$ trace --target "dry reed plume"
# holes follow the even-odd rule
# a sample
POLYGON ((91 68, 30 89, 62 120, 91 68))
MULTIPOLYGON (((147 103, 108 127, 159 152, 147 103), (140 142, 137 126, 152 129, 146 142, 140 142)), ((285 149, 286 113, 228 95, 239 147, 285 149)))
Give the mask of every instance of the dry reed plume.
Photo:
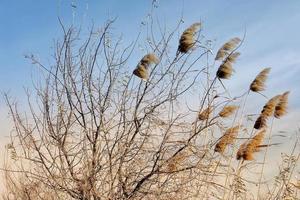
POLYGON ((244 160, 253 160, 254 158, 253 154, 256 152, 258 152, 262 142, 263 141, 266 130, 264 129, 260 131, 251 139, 252 140, 246 142, 241 145, 238 151, 236 156, 237 160, 243 159, 244 160))
POLYGON ((268 118, 274 115, 276 105, 277 105, 280 98, 280 95, 276 95, 267 102, 264 106, 259 117, 257 119, 254 125, 255 130, 256 129, 260 129, 266 127, 267 121, 268 118))
POLYGON ((134 68, 133 74, 137 76, 142 79, 147 80, 148 80, 149 76, 149 72, 148 70, 151 64, 157 64, 159 63, 159 59, 157 58, 155 54, 147 54, 142 58, 135 69, 134 68))
POLYGON ((232 127, 228 129, 227 129, 223 136, 220 139, 219 137, 219 142, 216 144, 214 152, 224 153, 225 150, 228 145, 233 144, 235 140, 239 130, 240 126, 234 126, 236 127, 232 127))
POLYGON ((263 108, 263 111, 262 109, 261 114, 265 116, 270 117, 274 114, 275 108, 279 100, 280 96, 281 95, 277 95, 275 96, 268 101, 263 108))
POLYGON ((253 81, 250 86, 250 90, 254 92, 258 92, 266 90, 265 89, 265 83, 267 79, 269 73, 271 69, 272 68, 266 68, 262 70, 256 77, 253 81))
POLYGON ((198 113, 198 119, 201 120, 207 120, 209 117, 212 111, 212 109, 213 108, 209 107, 207 108, 201 112, 198 113))
POLYGON ((220 66, 217 71, 216 76, 221 79, 229 79, 232 75, 234 71, 233 67, 232 66, 233 64, 236 60, 240 54, 239 52, 235 52, 231 54, 223 61, 223 62, 220 66))
POLYGON ((223 45, 218 51, 216 56, 215 59, 216 60, 220 60, 225 59, 223 58, 227 56, 231 53, 230 52, 234 50, 240 42, 241 40, 237 37, 230 39, 229 41, 224 44, 223 45))
POLYGON ((220 111, 219 116, 223 118, 225 118, 231 116, 238 108, 238 106, 232 105, 228 105, 230 106, 226 106, 220 111))
POLYGON ((180 169, 180 166, 184 165, 184 163, 188 156, 187 152, 181 152, 179 153, 171 159, 169 161, 167 164, 167 168, 168 172, 171 172, 176 171, 180 169))
POLYGON ((254 127, 256 129, 266 128, 267 126, 267 117, 262 115, 260 115, 255 122, 254 127))
POLYGON ((286 114, 287 113, 288 99, 289 91, 288 91, 284 93, 280 96, 279 101, 275 108, 275 110, 274 117, 279 118, 286 114))
POLYGON ((183 32, 180 38, 179 42, 178 51, 182 53, 186 53, 193 47, 196 42, 194 37, 197 31, 201 26, 201 23, 195 23, 193 24, 183 32))
POLYGON ((227 42, 219 49, 215 58, 215 60, 223 60, 223 61, 218 70, 216 74, 217 77, 221 79, 229 79, 234 71, 232 66, 235 61, 240 54, 239 52, 233 52, 241 40, 238 38, 236 37, 231 39, 227 42))

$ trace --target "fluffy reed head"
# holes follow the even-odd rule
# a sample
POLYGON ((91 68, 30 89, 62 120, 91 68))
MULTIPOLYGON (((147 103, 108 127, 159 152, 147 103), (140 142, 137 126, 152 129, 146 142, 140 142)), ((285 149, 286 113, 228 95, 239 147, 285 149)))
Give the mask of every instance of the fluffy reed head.
POLYGON ((242 144, 239 149, 236 156, 237 160, 243 159, 246 160, 253 160, 254 158, 253 154, 256 152, 258 152, 261 144, 264 138, 264 136, 266 131, 265 129, 260 131, 259 131, 251 140, 247 142, 242 144))
POLYGON ((250 90, 254 92, 258 92, 266 90, 265 89, 265 83, 267 79, 267 77, 271 69, 272 68, 266 68, 262 70, 256 77, 253 81, 250 86, 250 90))
POLYGON ((148 80, 149 76, 149 73, 147 69, 144 65, 138 65, 136 69, 134 69, 133 74, 140 78, 144 80, 148 80))
POLYGON ((274 115, 276 105, 277 105, 279 100, 281 96, 282 95, 276 95, 267 102, 264 106, 262 110, 260 115, 255 122, 254 127, 255 129, 259 129, 264 128, 267 126, 267 121, 268 117, 270 117, 274 115))
POLYGON ((141 60, 139 64, 143 65, 147 67, 148 67, 152 64, 158 64, 159 62, 159 60, 155 54, 151 53, 146 55, 141 59, 141 60))
POLYGON ((209 107, 207 108, 201 112, 198 113, 198 119, 201 120, 207 120, 209 117, 212 111, 212 109, 213 108, 209 107))
POLYGON ((188 153, 186 152, 181 152, 179 153, 171 159, 169 161, 167 164, 167 170, 170 172, 176 171, 181 168, 179 167, 185 164, 184 163, 188 156, 188 153))
POLYGON ((224 44, 223 45, 218 51, 216 56, 215 59, 216 60, 220 60, 225 59, 223 58, 227 56, 231 53, 230 52, 234 50, 240 42, 241 40, 238 38, 236 37, 229 40, 229 41, 224 44))
POLYGON ((275 108, 274 117, 279 118, 280 118, 287 113, 288 99, 289 91, 288 91, 284 93, 280 96, 279 101, 275 108))
POLYGON ((230 105, 226 106, 220 111, 219 116, 223 118, 225 118, 231 116, 238 108, 238 106, 233 105, 230 105))
POLYGON ((193 24, 183 32, 180 38, 179 42, 178 51, 182 53, 186 53, 194 46, 195 42, 195 41, 194 37, 197 31, 201 26, 201 23, 195 23, 193 24))
POLYGON ((266 128, 267 126, 267 117, 263 115, 260 115, 255 122, 254 127, 256 129, 266 128))
POLYGON ((142 79, 147 80, 149 78, 149 74, 148 69, 149 68, 151 64, 158 64, 159 62, 159 60, 155 54, 150 53, 150 54, 145 55, 140 61, 135 69, 134 68, 133 74, 137 76, 142 79))
POLYGON ((242 143, 239 148, 236 155, 236 159, 239 160, 242 158, 243 158, 244 153, 247 145, 247 142, 243 143, 242 143))
POLYGON ((263 115, 267 117, 271 117, 274 114, 275 108, 278 103, 281 96, 282 95, 277 95, 273 97, 265 104, 265 106, 263 108, 262 112, 261 110, 261 115, 263 115))
POLYGON ((229 79, 232 75, 234 71, 232 66, 233 64, 236 60, 240 54, 239 52, 235 52, 231 54, 223 61, 223 62, 220 66, 217 71, 216 76, 221 79, 229 79))
POLYGON ((219 139, 219 141, 216 145, 214 150, 215 152, 224 153, 225 150, 228 145, 233 144, 235 140, 239 130, 240 126, 237 126, 227 129, 223 136, 219 139))

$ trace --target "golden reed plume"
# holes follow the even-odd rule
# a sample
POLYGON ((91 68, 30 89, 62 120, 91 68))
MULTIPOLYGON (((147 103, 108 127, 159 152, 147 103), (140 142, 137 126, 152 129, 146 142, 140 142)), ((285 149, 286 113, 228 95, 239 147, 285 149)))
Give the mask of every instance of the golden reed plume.
POLYGON ((233 144, 235 140, 239 130, 240 126, 234 126, 236 127, 232 127, 228 129, 227 129, 223 136, 220 139, 219 137, 219 141, 216 145, 214 150, 215 152, 224 153, 225 150, 228 145, 233 144))
POLYGON ((149 68, 151 64, 157 64, 159 63, 159 59, 155 56, 157 55, 151 53, 144 56, 140 61, 135 69, 134 68, 133 74, 144 80, 148 80, 149 76, 148 68, 149 68))
POLYGON ((227 42, 219 49, 215 58, 215 60, 222 60, 222 63, 218 69, 216 76, 221 79, 229 79, 232 75, 234 71, 232 66, 235 61, 240 54, 239 52, 233 52, 241 41, 238 37, 236 37, 231 39, 227 42))
POLYGON ((262 70, 256 77, 253 81, 250 86, 250 90, 254 92, 258 92, 266 90, 265 89, 265 83, 267 79, 267 77, 271 69, 272 68, 266 68, 262 70))
POLYGON ((207 120, 209 117, 212 111, 212 109, 213 108, 209 107, 207 108, 201 112, 198 113, 198 119, 201 120, 207 120))
POLYGON ((225 118, 231 116, 238 108, 238 106, 232 105, 228 105, 230 106, 226 106, 219 112, 219 116, 223 118, 225 118))
POLYGON ((241 40, 237 37, 230 39, 229 41, 224 44, 223 45, 218 51, 217 54, 215 58, 215 60, 223 60, 224 58, 225 57, 229 55, 231 51, 233 51, 237 46, 240 42, 241 40))
POLYGON ((281 96, 279 95, 275 95, 277 96, 272 97, 265 105, 263 108, 263 111, 262 109, 261 114, 267 117, 271 117, 274 113, 276 105, 277 105, 279 100, 281 96))
POLYGON ((259 117, 257 119, 254 125, 254 128, 257 129, 265 128, 267 124, 267 119, 272 116, 274 115, 276 105, 277 105, 281 96, 282 95, 276 95, 267 102, 264 106, 259 117))
POLYGON ((229 79, 232 75, 234 71, 232 66, 233 64, 236 60, 240 54, 239 52, 235 52, 231 54, 223 61, 223 62, 220 66, 217 71, 216 76, 221 79, 229 79))
POLYGON ((264 138, 264 137, 266 130, 264 129, 260 131, 251 139, 251 140, 242 144, 239 149, 236 156, 237 160, 243 159, 244 160, 253 160, 254 158, 253 154, 256 152, 258 152, 260 148, 260 146, 264 138))
POLYGON ((197 31, 201 26, 201 23, 195 23, 193 24, 183 32, 180 38, 179 42, 178 51, 182 53, 187 53, 194 45, 196 41, 195 41, 194 37, 197 31))
POLYGON ((280 118, 287 113, 288 100, 288 96, 290 92, 288 91, 284 93, 280 96, 278 104, 276 105, 275 110, 274 117, 279 118, 280 118))
POLYGON ((256 129, 266 128, 267 126, 267 117, 266 117, 262 115, 260 115, 255 122, 254 127, 256 129))
POLYGON ((179 153, 171 159, 169 161, 167 164, 167 169, 169 172, 176 171, 180 169, 180 166, 184 165, 185 160, 188 158, 188 153, 183 151, 179 153))

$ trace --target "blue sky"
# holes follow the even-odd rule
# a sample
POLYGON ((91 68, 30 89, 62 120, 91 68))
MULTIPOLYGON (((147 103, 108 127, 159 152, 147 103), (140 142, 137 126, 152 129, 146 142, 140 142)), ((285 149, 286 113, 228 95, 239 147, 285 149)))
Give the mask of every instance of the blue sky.
MULTIPOLYGON (((65 23, 70 24, 73 20, 76 25, 82 25, 89 27, 93 23, 97 26, 101 26, 108 17, 119 16, 116 25, 118 32, 123 32, 124 36, 128 38, 136 33, 141 21, 145 18, 150 9, 151 0, 131 0, 127 1, 117 0, 106 1, 94 0, 45 0, 41 1, 35 0, 18 1, 0 0, 0 22, 1 26, 0 33, 0 91, 10 90, 19 93, 23 86, 31 86, 32 66, 24 57, 25 54, 33 53, 46 59, 51 59, 53 40, 59 38, 61 30, 57 19, 59 15, 65 23), (71 7, 71 2, 76 5, 76 10, 71 7)), ((207 36, 216 40, 216 46, 236 35, 241 36, 246 29, 247 33, 246 40, 242 48, 243 53, 242 62, 247 61, 248 70, 242 65, 243 69, 256 73, 254 69, 261 66, 248 66, 250 63, 262 61, 260 65, 283 64, 281 58, 286 59, 290 62, 284 67, 287 71, 293 69, 294 74, 299 71, 300 66, 295 67, 290 59, 296 59, 300 51, 300 28, 299 24, 300 18, 300 1, 294 0, 287 1, 273 0, 267 0, 263 1, 255 0, 250 1, 232 0, 227 1, 215 0, 204 1, 200 0, 160 0, 157 12, 168 25, 174 24, 182 11, 187 25, 199 20, 203 21, 207 36)), ((287 79, 290 83, 300 83, 300 76, 287 79)), ((278 66, 271 66, 277 70, 278 66)))
MULTIPOLYGON (((236 67, 236 75, 228 86, 237 91, 246 87, 256 74, 264 67, 273 67, 269 83, 270 87, 267 92, 268 97, 282 92, 287 89, 292 91, 291 96, 291 107, 299 113, 300 107, 299 99, 300 95, 300 1, 296 0, 283 1, 279 0, 253 0, 249 1, 243 0, 159 0, 156 12, 162 21, 171 27, 176 23, 182 12, 185 23, 185 27, 196 21, 201 20, 204 24, 204 31, 207 37, 216 40, 215 45, 217 49, 223 42, 234 36, 242 36, 246 30, 246 39, 241 49, 242 55, 236 67)), ((0 92, 10 91, 10 94, 18 99, 22 99, 24 95, 23 88, 32 86, 32 81, 35 77, 35 68, 24 58, 25 54, 37 54, 45 63, 50 62, 52 53, 53 41, 61 36, 61 29, 58 22, 58 15, 65 24, 71 24, 80 25, 85 28, 91 27, 91 25, 100 26, 110 17, 117 16, 116 31, 122 33, 125 38, 132 39, 136 36, 138 28, 149 12, 151 7, 151 0, 111 0, 107 1, 97 0, 24 0, 20 1, 12 0, 0 0, 0 92), (73 9, 71 4, 77 5, 73 9)), ((0 135, 7 135, 6 121, 7 113, 3 99, 0 98, 0 122, 5 131, 0 135)))

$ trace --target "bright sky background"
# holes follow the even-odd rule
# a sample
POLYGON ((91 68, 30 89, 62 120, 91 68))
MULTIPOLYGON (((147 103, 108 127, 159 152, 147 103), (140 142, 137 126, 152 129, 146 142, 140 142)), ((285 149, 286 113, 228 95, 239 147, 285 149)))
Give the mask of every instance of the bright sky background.
MULTIPOLYGON (((160 0, 156 12, 166 24, 171 26, 176 23, 182 12, 186 27, 195 22, 201 20, 204 25, 204 30, 207 37, 216 40, 216 48, 229 39, 235 36, 242 36, 246 30, 246 38, 241 50, 242 54, 235 69, 236 73, 228 86, 237 91, 243 88, 247 88, 249 83, 263 67, 272 67, 268 90, 265 94, 269 97, 287 90, 291 90, 290 101, 290 114, 278 126, 283 129, 287 128, 291 131, 295 131, 300 125, 300 15, 300 0, 294 0, 283 1, 279 0, 204 0, 160 0)), ((0 93, 9 91, 12 96, 20 100, 24 99, 24 87, 31 87, 34 76, 34 67, 24 58, 25 54, 35 54, 43 59, 43 61, 51 60, 53 41, 61 36, 61 30, 58 20, 58 16, 67 24, 83 25, 83 27, 100 26, 110 17, 117 16, 116 31, 124 34, 124 38, 132 39, 136 36, 138 28, 149 12, 151 7, 150 0, 65 0, 0 0, 0 93), (72 2, 77 8, 71 7, 72 2)), ((1 95, 0 102, 0 140, 4 139, 9 133, 12 128, 7 118, 7 108, 1 95)), ((265 99, 257 96, 252 98, 254 107, 258 101, 262 106, 265 99)))

